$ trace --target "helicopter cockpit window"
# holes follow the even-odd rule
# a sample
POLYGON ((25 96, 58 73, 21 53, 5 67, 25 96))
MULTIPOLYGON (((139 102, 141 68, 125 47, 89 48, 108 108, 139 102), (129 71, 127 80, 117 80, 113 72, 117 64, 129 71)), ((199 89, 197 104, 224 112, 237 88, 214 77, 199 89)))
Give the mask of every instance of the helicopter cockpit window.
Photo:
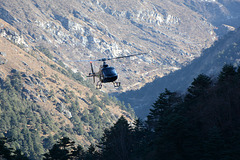
POLYGON ((108 76, 112 77, 113 76, 117 76, 116 70, 112 67, 107 67, 109 68, 104 68, 103 71, 104 76, 108 76))

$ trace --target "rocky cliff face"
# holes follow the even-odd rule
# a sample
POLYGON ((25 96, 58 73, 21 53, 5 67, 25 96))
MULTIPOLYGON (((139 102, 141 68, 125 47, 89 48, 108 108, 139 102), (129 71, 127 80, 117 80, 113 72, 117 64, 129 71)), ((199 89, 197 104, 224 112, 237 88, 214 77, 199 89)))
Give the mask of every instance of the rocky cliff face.
MULTIPOLYGON (((109 62, 109 64, 115 66, 120 75, 120 81, 122 81, 122 91, 129 89, 135 89, 140 87, 147 82, 151 82, 156 76, 163 76, 170 72, 178 69, 187 63, 200 55, 201 49, 209 46, 216 38, 214 31, 214 27, 200 14, 190 8, 186 5, 185 1, 179 0, 174 2, 170 1, 158 1, 160 0, 144 1, 135 0, 129 1, 110 1, 106 0, 102 1, 95 0, 81 1, 70 0, 70 1, 50 1, 43 2, 40 0, 28 0, 20 1, 16 0, 9 2, 1 2, 1 12, 0 17, 11 25, 18 29, 23 36, 29 48, 41 45, 50 49, 56 60, 61 60, 74 69, 79 71, 83 74, 87 74, 89 70, 86 63, 70 63, 67 61, 85 59, 92 59, 106 57, 112 57, 144 52, 150 53, 144 56, 131 58, 131 60, 124 60, 109 62)), ((93 65, 97 68, 101 64, 97 63, 93 65)))

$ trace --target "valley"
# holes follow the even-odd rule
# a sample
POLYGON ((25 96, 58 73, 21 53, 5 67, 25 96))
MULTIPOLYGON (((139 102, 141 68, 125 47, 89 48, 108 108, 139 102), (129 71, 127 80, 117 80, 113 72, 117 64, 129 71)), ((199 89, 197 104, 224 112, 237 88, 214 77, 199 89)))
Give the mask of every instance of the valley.
POLYGON ((214 80, 218 79, 217 75, 219 74, 224 64, 231 64, 236 67, 240 65, 240 50, 239 46, 240 38, 240 27, 234 31, 230 32, 222 38, 215 42, 214 45, 207 49, 203 50, 202 56, 194 60, 188 65, 177 71, 171 73, 161 78, 157 78, 151 83, 146 84, 145 86, 138 90, 133 91, 133 90, 122 93, 112 93, 121 100, 134 106, 134 109, 137 115, 142 118, 145 118, 148 113, 151 106, 155 101, 159 94, 165 90, 166 88, 172 91, 175 91, 179 93, 185 94, 192 81, 200 74, 205 74, 209 76, 214 80))
MULTIPOLYGON (((132 128, 137 118, 146 119, 150 109, 158 97, 166 88, 184 95, 194 78, 203 73, 215 80, 225 64, 233 64, 236 68, 240 62, 239 51, 240 33, 239 29, 240 23, 240 0, 177 0, 173 1, 165 0, 101 0, 60 0, 45 1, 41 0, 13 0, 11 1, 0 1, 0 80, 1 84, 0 115, 0 137, 13 138, 17 140, 10 147, 21 150, 31 159, 42 159, 43 153, 47 152, 61 137, 69 137, 85 149, 93 144, 97 144, 104 134, 104 130, 113 127, 118 121, 124 117, 132 128), (94 60, 104 58, 111 58, 131 55, 141 53, 146 54, 123 59, 112 60, 107 62, 110 66, 115 67, 122 87, 114 88, 112 84, 104 84, 101 90, 96 89, 91 77, 86 77, 91 71, 89 62, 84 60, 94 60)), ((102 63, 93 61, 93 66, 96 72, 102 63)))

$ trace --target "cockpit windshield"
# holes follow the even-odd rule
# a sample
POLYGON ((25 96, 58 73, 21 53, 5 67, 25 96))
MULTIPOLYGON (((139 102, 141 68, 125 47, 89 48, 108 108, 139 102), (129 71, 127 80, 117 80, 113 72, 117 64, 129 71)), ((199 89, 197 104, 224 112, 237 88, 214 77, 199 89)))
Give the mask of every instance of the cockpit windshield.
POLYGON ((117 74, 115 68, 111 67, 107 67, 106 69, 105 67, 102 71, 104 75, 104 77, 112 77, 117 76, 117 74))

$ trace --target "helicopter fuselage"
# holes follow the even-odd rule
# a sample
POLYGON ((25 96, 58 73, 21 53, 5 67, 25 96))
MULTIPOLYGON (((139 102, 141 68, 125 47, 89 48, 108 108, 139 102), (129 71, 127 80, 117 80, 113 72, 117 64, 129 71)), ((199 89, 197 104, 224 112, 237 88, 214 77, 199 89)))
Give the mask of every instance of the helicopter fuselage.
POLYGON ((109 67, 109 66, 105 64, 101 66, 100 69, 100 81, 103 83, 113 82, 117 80, 118 76, 116 71, 114 67, 109 67))

